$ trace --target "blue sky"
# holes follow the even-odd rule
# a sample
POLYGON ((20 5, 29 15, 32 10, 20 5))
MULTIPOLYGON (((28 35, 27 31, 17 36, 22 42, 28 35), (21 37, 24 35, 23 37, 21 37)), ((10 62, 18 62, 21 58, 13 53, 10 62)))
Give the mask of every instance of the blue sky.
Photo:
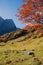
POLYGON ((9 20, 9 18, 14 20, 14 24, 15 23, 17 27, 23 28, 24 26, 25 25, 20 22, 19 21, 17 17, 14 15, 17 13, 17 9, 21 6, 22 2, 22 0, 0 0, 0 16, 4 18, 4 19, 8 18, 9 20))

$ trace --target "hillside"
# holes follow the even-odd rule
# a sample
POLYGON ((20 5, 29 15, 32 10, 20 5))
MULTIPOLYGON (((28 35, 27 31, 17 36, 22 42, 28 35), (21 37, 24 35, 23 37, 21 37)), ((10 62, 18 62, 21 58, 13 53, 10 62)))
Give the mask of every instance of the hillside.
POLYGON ((0 36, 0 65, 43 65, 43 33, 40 33, 36 30, 31 30, 31 32, 28 28, 28 30, 19 30, 15 32, 8 33, 2 36, 0 36))

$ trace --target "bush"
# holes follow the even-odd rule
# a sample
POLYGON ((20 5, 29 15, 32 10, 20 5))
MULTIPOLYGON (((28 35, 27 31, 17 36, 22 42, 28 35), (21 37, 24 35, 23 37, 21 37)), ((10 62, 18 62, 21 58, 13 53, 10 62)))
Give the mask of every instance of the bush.
POLYGON ((34 34, 33 39, 36 39, 38 37, 35 35, 34 34))
POLYGON ((39 38, 42 37, 43 37, 43 34, 41 32, 38 36, 39 38))

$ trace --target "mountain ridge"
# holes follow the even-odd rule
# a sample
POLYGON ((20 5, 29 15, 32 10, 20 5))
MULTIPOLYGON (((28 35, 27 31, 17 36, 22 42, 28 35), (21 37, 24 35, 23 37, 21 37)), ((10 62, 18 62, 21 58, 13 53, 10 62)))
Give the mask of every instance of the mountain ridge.
POLYGON ((3 19, 1 16, 0 18, 0 29, 1 27, 0 32, 0 36, 7 33, 14 31, 16 31, 18 29, 14 23, 15 22, 11 19, 3 19))

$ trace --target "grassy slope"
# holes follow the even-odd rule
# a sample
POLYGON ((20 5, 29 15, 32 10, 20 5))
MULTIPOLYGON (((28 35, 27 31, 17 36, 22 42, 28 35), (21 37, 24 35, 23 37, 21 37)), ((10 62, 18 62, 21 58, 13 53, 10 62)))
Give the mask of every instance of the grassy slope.
POLYGON ((43 37, 38 38, 40 37, 34 39, 31 37, 32 38, 28 38, 28 35, 21 37, 14 40, 15 39, 11 40, 7 41, 9 42, 3 43, 5 42, 0 42, 0 65, 43 65, 43 37), (29 51, 32 51, 33 52, 35 56, 33 58, 33 56, 28 54, 29 51), (1 47, 1 45, 2 45, 2 46, 1 47))

